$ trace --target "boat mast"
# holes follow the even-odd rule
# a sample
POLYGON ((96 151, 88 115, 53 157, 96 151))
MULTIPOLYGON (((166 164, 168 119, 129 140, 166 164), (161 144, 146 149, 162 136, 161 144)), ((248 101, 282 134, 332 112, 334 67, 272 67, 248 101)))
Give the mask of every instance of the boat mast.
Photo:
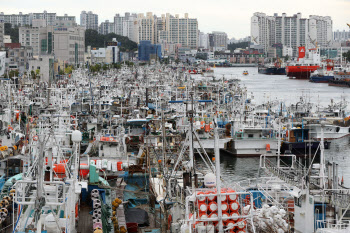
POLYGON ((220 160, 219 141, 219 137, 218 133, 217 120, 215 120, 214 125, 215 126, 214 131, 214 139, 215 151, 214 149, 215 155, 216 177, 217 195, 218 211, 219 227, 219 231, 220 233, 224 232, 223 229, 222 213, 221 204, 221 188, 220 169, 220 160))

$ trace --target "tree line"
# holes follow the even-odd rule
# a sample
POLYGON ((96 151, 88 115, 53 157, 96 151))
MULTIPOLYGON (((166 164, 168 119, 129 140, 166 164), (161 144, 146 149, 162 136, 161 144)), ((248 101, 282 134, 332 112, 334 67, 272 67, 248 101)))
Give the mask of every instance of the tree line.
POLYGON ((89 46, 93 47, 100 48, 106 47, 106 42, 111 42, 114 37, 119 42, 121 42, 120 51, 123 52, 132 51, 136 51, 137 49, 137 43, 136 43, 132 41, 127 37, 121 36, 114 33, 110 33, 105 35, 97 33, 99 32, 91 29, 87 29, 85 32, 85 46, 89 46))

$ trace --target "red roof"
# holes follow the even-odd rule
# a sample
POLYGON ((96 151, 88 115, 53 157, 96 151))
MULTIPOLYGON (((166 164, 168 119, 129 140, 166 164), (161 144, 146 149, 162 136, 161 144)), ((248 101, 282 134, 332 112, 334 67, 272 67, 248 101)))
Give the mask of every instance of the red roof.
POLYGON ((21 44, 19 43, 5 43, 5 48, 8 48, 12 49, 17 48, 21 48, 21 44))

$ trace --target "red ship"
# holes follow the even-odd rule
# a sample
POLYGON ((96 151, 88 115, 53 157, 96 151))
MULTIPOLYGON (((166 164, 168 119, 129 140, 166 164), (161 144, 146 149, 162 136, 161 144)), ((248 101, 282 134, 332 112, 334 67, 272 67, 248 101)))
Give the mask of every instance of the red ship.
POLYGON ((312 72, 316 71, 320 66, 320 56, 317 48, 311 49, 310 48, 310 52, 311 58, 306 59, 305 56, 305 48, 306 47, 303 46, 299 47, 299 54, 297 63, 286 66, 286 75, 291 78, 302 79, 309 79, 312 72))

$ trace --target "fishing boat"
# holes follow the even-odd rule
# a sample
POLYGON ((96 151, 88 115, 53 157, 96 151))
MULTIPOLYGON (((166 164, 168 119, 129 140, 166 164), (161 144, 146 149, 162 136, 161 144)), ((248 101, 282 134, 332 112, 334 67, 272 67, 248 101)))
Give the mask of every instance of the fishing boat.
POLYGON ((281 59, 278 58, 276 62, 274 63, 268 64, 264 66, 259 66, 258 68, 258 72, 259 74, 274 75, 285 75, 286 73, 286 71, 284 65, 282 63, 281 59))
POLYGON ((305 46, 301 46, 300 48, 299 46, 299 53, 297 62, 295 62, 291 63, 286 66, 286 75, 291 78, 300 79, 309 79, 312 72, 313 72, 319 68, 321 64, 320 56, 318 47, 310 49, 309 50, 309 57, 305 58, 306 50, 305 46))

